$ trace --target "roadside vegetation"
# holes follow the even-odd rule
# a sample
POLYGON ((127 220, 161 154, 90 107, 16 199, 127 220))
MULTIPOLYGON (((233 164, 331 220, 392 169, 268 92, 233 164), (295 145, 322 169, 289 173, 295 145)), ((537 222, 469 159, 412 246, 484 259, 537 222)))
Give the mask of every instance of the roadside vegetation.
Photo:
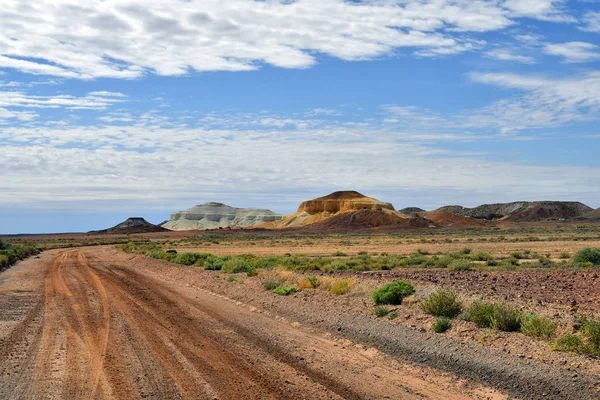
POLYGON ((30 256, 39 254, 40 250, 36 247, 28 245, 16 245, 4 242, 0 240, 0 272, 8 268, 18 262, 30 256))
MULTIPOLYGON (((366 271, 389 270, 396 268, 438 268, 459 272, 497 267, 510 270, 519 265, 537 268, 544 268, 569 265, 574 268, 587 268, 600 265, 600 249, 587 248, 574 254, 561 254, 559 263, 547 256, 526 250, 515 252, 504 258, 496 258, 485 252, 474 252, 469 248, 444 254, 430 254, 424 251, 418 251, 407 256, 397 255, 360 253, 354 257, 338 252, 329 257, 309 257, 301 255, 291 255, 258 257, 253 255, 217 256, 209 253, 187 252, 180 253, 172 249, 164 249, 165 244, 144 241, 123 243, 116 246, 127 252, 144 255, 176 264, 202 268, 227 273, 229 282, 244 282, 235 278, 236 274, 258 277, 264 289, 278 295, 287 296, 300 292, 310 297, 310 290, 319 290, 335 295, 346 295, 358 284, 357 279, 321 274, 339 271, 366 271), (309 275, 309 271, 315 271, 315 275, 309 275)), ((480 328, 491 329, 504 332, 517 332, 550 343, 553 350, 600 356, 600 320, 582 319, 578 332, 557 337, 557 323, 551 319, 535 314, 526 313, 514 304, 479 300, 468 303, 455 291, 442 288, 431 293, 418 303, 418 307, 424 312, 436 318, 431 326, 432 332, 443 333, 452 328, 454 318, 468 321, 480 328)), ((375 317, 394 320, 399 314, 388 306, 400 305, 405 298, 415 293, 415 289, 411 283, 403 281, 393 281, 372 292, 375 317)))
POLYGON ((349 271, 374 271, 406 268, 444 269, 455 272, 466 272, 474 270, 507 270, 522 269, 591 267, 600 263, 600 249, 585 249, 575 255, 573 259, 552 259, 548 256, 526 250, 503 257, 494 257, 486 252, 474 252, 469 248, 443 254, 431 254, 421 249, 409 255, 370 254, 365 251, 351 257, 339 252, 329 257, 311 257, 298 254, 288 254, 276 256, 265 256, 261 257, 249 254, 230 256, 217 256, 209 253, 185 252, 179 253, 175 250, 164 250, 165 243, 143 241, 118 244, 119 248, 127 252, 140 254, 182 265, 196 266, 211 270, 220 270, 231 273, 247 272, 256 269, 284 269, 298 271, 319 271, 326 272, 349 271))

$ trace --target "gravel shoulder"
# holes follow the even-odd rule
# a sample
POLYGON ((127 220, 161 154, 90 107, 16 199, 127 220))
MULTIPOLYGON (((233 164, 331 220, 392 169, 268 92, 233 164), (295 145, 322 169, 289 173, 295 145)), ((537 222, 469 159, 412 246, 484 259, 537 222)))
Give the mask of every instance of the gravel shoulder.
MULTIPOLYGON (((421 367, 432 367, 439 371, 444 371, 467 382, 474 382, 493 387, 513 397, 532 399, 554 398, 559 399, 597 399, 599 395, 598 362, 584 357, 551 351, 546 343, 518 334, 503 334, 493 331, 474 328, 467 323, 457 322, 456 334, 442 335, 429 332, 431 317, 425 316, 409 305, 398 308, 399 319, 392 321, 372 317, 371 289, 398 277, 392 273, 364 279, 360 287, 346 296, 334 296, 313 290, 307 297, 303 292, 287 297, 277 296, 263 289, 258 278, 240 278, 233 282, 226 281, 227 275, 201 270, 197 268, 177 266, 139 256, 126 255, 142 270, 166 282, 185 283, 194 289, 208 290, 284 318, 294 324, 299 324, 330 333, 333 337, 363 346, 371 347, 401 362, 421 367)), ((429 287, 423 284, 418 290, 429 287)))

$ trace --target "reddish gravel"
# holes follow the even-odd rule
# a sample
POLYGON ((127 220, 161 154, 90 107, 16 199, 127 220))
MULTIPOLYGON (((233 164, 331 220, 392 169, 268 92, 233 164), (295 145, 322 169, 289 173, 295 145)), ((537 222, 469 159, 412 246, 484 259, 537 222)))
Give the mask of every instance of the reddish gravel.
POLYGON ((518 300, 531 301, 541 305, 554 305, 564 307, 568 306, 571 313, 575 314, 580 312, 589 313, 597 312, 600 308, 600 273, 595 270, 563 271, 520 271, 508 272, 486 271, 452 272, 441 270, 408 270, 382 274, 386 276, 392 275, 396 278, 429 283, 468 291, 483 297, 499 297, 505 300, 518 300))

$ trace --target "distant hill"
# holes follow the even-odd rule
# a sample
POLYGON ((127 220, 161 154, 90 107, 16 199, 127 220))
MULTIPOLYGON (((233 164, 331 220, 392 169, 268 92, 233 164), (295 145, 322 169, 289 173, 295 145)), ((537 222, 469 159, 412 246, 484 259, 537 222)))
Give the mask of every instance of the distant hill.
POLYGON ((591 220, 599 220, 600 222, 600 208, 599 208, 597 209, 596 209, 584 214, 583 217, 583 218, 591 220))
POLYGON ((157 225, 152 224, 148 222, 143 218, 139 217, 131 217, 116 226, 104 230, 96 231, 92 231, 92 233, 108 233, 113 234, 142 233, 161 232, 165 232, 169 231, 169 230, 157 225))
POLYGON ((172 230, 180 231, 185 230, 202 230, 224 228, 233 228, 248 227, 268 222, 279 221, 287 216, 265 209, 253 208, 235 208, 222 203, 214 202, 207 202, 207 203, 195 206, 186 210, 171 214, 170 219, 160 226, 172 230))
POLYGON ((445 227, 466 228, 471 228, 482 227, 486 225, 486 221, 467 216, 463 216, 454 214, 441 209, 438 209, 433 211, 417 213, 419 216, 431 222, 437 226, 445 227))
POLYGON ((491 220, 522 221, 522 222, 537 221, 552 219, 556 220, 569 219, 580 217, 594 210, 581 202, 545 201, 538 201, 536 202, 515 202, 509 203, 487 204, 472 208, 467 208, 460 206, 448 206, 442 207, 439 209, 458 216, 470 217, 478 219, 491 220))
POLYGON ((400 210, 399 211, 404 214, 414 216, 418 214, 427 211, 417 207, 408 207, 400 210))

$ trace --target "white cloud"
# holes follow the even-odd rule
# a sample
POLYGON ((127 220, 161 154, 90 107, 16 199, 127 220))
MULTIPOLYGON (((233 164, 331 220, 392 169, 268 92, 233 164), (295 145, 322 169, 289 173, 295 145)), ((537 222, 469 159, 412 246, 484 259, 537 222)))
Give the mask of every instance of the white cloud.
POLYGON ((515 54, 509 50, 505 49, 496 49, 486 52, 485 54, 487 57, 505 61, 512 61, 521 63, 526 64, 534 64, 535 60, 533 57, 515 54))
POLYGON ((46 129, 12 128, 0 130, 0 168, 3 172, 3 186, 6 190, 0 192, 0 206, 57 206, 76 208, 81 203, 99 210, 119 202, 135 201, 139 205, 161 203, 167 210, 173 201, 180 199, 225 199, 245 197, 250 205, 257 196, 275 198, 297 192, 326 192, 334 188, 358 188, 372 193, 386 191, 398 195, 405 192, 434 194, 437 199, 444 198, 444 193, 461 192, 465 202, 486 201, 492 196, 499 201, 536 197, 585 199, 593 197, 589 188, 600 185, 600 169, 591 167, 550 166, 513 162, 490 161, 480 156, 442 150, 414 143, 415 138, 401 131, 386 130, 365 124, 355 127, 339 126, 333 130, 326 126, 302 130, 237 130, 192 128, 159 128, 136 125, 96 127, 50 127, 46 129), (582 183, 581 176, 589 177, 582 183))
POLYGON ((565 22, 570 20, 560 1, 550 0, 515 1, 451 0, 391 0, 362 2, 302 0, 293 1, 203 0, 180 1, 175 7, 169 0, 108 0, 100 2, 75 2, 71 0, 46 0, 24 3, 20 0, 4 0, 0 14, 3 25, 0 34, 0 68, 13 68, 25 73, 84 79, 105 77, 118 78, 136 78, 150 72, 165 75, 181 75, 193 71, 242 71, 256 69, 263 63, 285 68, 305 68, 314 65, 318 53, 347 60, 364 60, 388 54, 400 48, 407 48, 421 56, 448 55, 480 48, 486 44, 465 34, 499 30, 518 23, 518 18, 532 18, 565 22))
POLYGON ((564 8, 565 0, 506 0, 503 5, 513 12, 515 16, 535 18, 542 20, 558 22, 576 22, 575 18, 565 13, 564 8))
POLYGON ((587 11, 583 18, 584 25, 579 28, 584 31, 600 33, 600 12, 587 11))
POLYGON ((114 104, 122 102, 125 96, 119 93, 101 92, 91 92, 84 96, 61 95, 47 96, 42 96, 30 95, 23 92, 13 91, 0 91, 0 107, 38 108, 64 108, 74 110, 80 110, 84 109, 91 110, 102 110, 114 104))
POLYGON ((545 44, 544 51, 548 54, 563 57, 565 62, 570 63, 576 63, 587 62, 599 59, 600 57, 600 53, 597 52, 598 46, 591 43, 583 42, 566 42, 568 43, 552 44, 545 44))
POLYGON ((597 119, 600 108, 600 70, 579 77, 564 79, 553 79, 536 76, 500 73, 481 73, 473 74, 472 78, 477 82, 515 89, 523 91, 523 95, 501 100, 473 114, 469 119, 469 125, 475 127, 497 126, 506 133, 527 129, 559 126, 571 122, 591 120, 597 119))

